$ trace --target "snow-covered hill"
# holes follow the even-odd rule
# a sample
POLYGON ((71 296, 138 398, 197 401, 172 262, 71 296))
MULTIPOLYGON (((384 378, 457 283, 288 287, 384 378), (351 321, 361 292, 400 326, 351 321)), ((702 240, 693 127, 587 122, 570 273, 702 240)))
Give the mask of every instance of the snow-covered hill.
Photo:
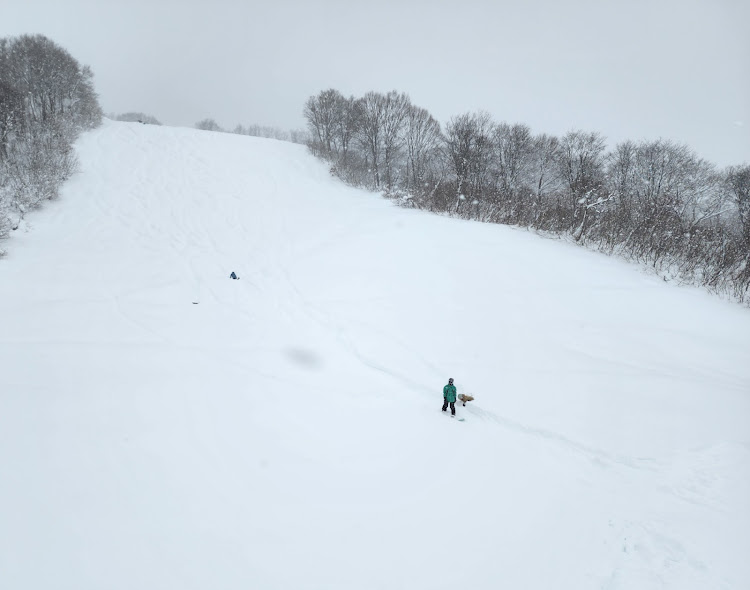
POLYGON ((670 286, 619 261, 507 227, 471 223, 394 207, 388 200, 343 186, 300 146, 227 134, 109 122, 78 142, 82 171, 64 187, 63 198, 31 217, 32 230, 12 239, 0 268, 0 587, 10 589, 473 589, 747 589, 750 579, 750 312, 698 291, 670 286), (441 414, 442 388, 450 377, 477 401, 457 410, 464 423, 441 414))

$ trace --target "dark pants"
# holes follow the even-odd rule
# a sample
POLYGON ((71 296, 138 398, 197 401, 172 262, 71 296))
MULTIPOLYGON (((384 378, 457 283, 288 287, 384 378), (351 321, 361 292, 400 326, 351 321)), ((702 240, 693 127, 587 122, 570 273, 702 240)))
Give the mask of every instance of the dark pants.
POLYGON ((456 412, 455 407, 455 402, 449 402, 444 397, 444 403, 442 407, 442 411, 446 411, 449 404, 450 404, 451 410, 452 415, 455 415, 456 412))

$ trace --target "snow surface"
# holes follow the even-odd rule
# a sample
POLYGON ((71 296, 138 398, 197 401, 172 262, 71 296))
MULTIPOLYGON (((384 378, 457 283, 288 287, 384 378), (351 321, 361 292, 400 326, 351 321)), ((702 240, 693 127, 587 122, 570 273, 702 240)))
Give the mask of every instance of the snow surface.
POLYGON ((396 207, 378 196, 344 186, 302 147, 266 139, 108 121, 77 143, 82 171, 64 187, 62 198, 32 217, 30 231, 14 237, 0 266, 0 586, 5 589, 453 589, 748 589, 750 575, 750 312, 694 289, 673 287, 617 260, 512 228, 461 221, 396 207), (443 386, 450 377, 477 400, 457 409, 463 423, 440 414, 443 386))

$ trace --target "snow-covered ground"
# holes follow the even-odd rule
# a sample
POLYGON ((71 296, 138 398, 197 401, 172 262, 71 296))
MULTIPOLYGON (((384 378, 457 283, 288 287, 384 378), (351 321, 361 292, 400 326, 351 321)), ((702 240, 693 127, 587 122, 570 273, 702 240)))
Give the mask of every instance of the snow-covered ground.
POLYGON ((467 222, 398 208, 380 197, 343 186, 301 146, 227 134, 109 122, 78 142, 81 172, 65 186, 62 198, 31 217, 31 229, 7 242, 8 257, 0 262, 0 586, 4 589, 146 590, 151 589, 551 589, 748 589, 750 581, 750 312, 694 289, 673 287, 620 261, 511 228, 467 222), (441 414, 442 388, 450 377, 477 401, 457 410, 464 423, 441 414))

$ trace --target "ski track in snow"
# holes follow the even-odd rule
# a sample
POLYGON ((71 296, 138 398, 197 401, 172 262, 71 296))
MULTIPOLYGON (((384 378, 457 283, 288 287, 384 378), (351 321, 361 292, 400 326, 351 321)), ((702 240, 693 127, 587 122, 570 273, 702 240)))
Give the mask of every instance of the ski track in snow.
POLYGON ((340 185, 300 145, 191 130, 107 122, 78 143, 82 171, 64 187, 62 199, 34 214, 29 231, 8 241, 9 256, 0 265, 0 473, 0 577, 14 588, 395 588, 724 589, 750 588, 750 399, 750 313, 691 289, 671 287, 617 260, 505 227, 471 223, 394 207, 382 198, 340 185), (467 420, 459 425, 438 416, 442 388, 449 375, 477 400, 457 409, 467 420))

